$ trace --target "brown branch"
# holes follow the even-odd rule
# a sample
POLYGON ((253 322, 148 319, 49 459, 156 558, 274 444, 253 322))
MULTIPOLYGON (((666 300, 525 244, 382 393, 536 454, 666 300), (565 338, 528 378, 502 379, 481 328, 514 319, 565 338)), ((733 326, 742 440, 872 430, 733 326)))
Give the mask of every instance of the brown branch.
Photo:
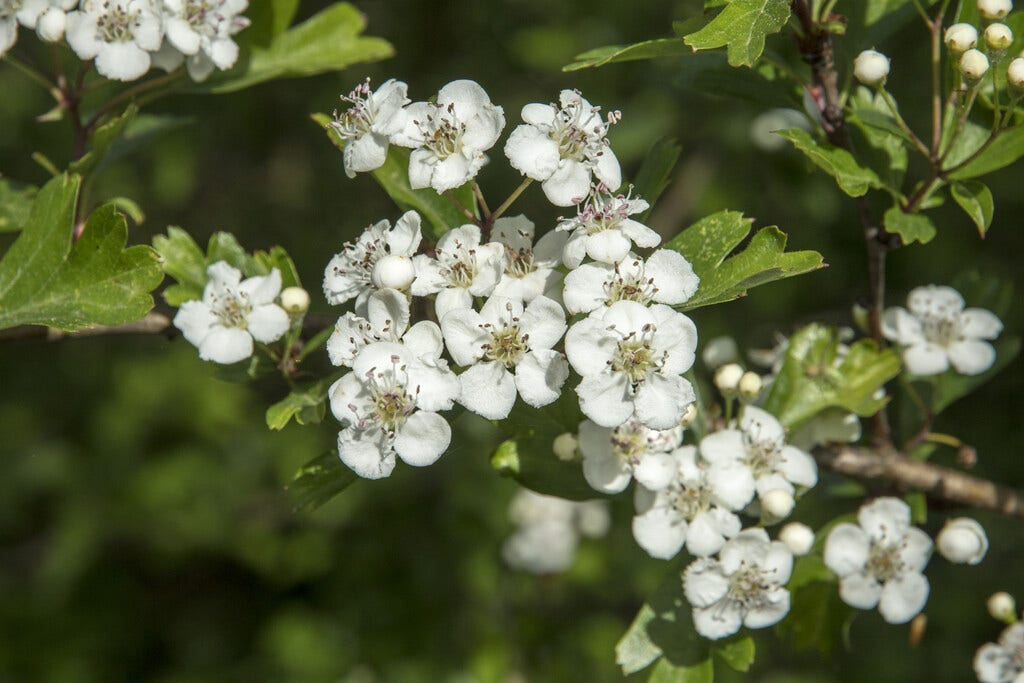
POLYGON ((933 500, 961 504, 994 511, 1006 515, 1024 518, 1024 492, 964 473, 958 470, 912 459, 893 449, 882 451, 862 447, 848 446, 815 450, 814 456, 820 467, 859 479, 886 481, 905 491, 920 491, 933 500))

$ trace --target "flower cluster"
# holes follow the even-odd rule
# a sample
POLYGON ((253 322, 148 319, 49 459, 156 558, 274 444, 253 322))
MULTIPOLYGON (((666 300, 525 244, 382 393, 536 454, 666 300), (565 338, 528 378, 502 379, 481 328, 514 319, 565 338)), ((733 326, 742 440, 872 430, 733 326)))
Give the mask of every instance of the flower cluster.
POLYGON ((237 62, 239 48, 232 37, 250 23, 242 14, 247 8, 249 0, 0 0, 0 57, 16 42, 18 25, 36 30, 42 40, 53 43, 65 38, 73 51, 83 60, 94 60, 97 72, 113 80, 130 81, 141 78, 153 65, 171 72, 184 63, 191 79, 202 82, 216 69, 227 70, 237 62))
POLYGON ((507 516, 517 529, 503 544, 502 554, 508 566, 535 574, 548 574, 566 571, 572 564, 581 537, 598 538, 604 536, 608 531, 611 521, 607 501, 596 500, 579 503, 551 496, 541 495, 527 489, 522 489, 512 498, 507 516))

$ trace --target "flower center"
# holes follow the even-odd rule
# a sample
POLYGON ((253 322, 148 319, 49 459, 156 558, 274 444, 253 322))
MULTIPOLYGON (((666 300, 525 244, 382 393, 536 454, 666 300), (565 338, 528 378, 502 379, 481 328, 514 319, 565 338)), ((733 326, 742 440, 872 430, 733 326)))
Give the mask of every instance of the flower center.
POLYGON ((634 384, 643 381, 650 373, 655 371, 659 368, 662 359, 651 347, 652 338, 655 331, 655 325, 648 323, 643 326, 641 333, 631 332, 619 342, 610 364, 613 371, 624 373, 634 384))
POLYGON ((22 9, 23 0, 6 0, 0 3, 0 20, 6 20, 14 17, 16 13, 22 9))
POLYGON ((883 583, 900 575, 903 570, 903 563, 900 557, 900 545, 883 540, 882 542, 873 541, 869 552, 869 556, 865 566, 865 572, 883 583))
POLYGON ((468 249, 461 245, 456 245, 456 252, 445 259, 448 263, 440 272, 451 288, 469 288, 473 282, 478 272, 474 249, 468 249))
POLYGON ((462 147, 462 138, 466 131, 466 124, 459 122, 452 103, 445 107, 441 105, 433 105, 438 111, 437 115, 427 115, 425 122, 415 121, 424 139, 424 146, 433 152, 439 160, 443 160, 461 151, 462 147))
POLYGON ((415 396, 409 393, 407 385, 408 379, 404 365, 400 365, 400 357, 391 356, 391 367, 382 370, 371 368, 366 374, 367 385, 372 397, 370 402, 371 412, 369 419, 379 424, 385 429, 393 434, 415 410, 415 396))
POLYGON ((673 508, 689 522, 693 521, 698 515, 709 510, 711 506, 711 491, 703 475, 696 485, 673 486, 671 490, 673 508))
POLYGON ((375 264, 387 253, 387 247, 380 238, 361 238, 353 242, 346 242, 343 246, 344 257, 341 264, 333 267, 334 275, 352 279, 364 285, 370 285, 375 264))
POLYGON ((728 598, 739 603, 746 609, 754 609, 765 606, 768 602, 766 594, 775 582, 770 579, 772 572, 755 565, 749 565, 744 562, 729 578, 728 598))
POLYGON ((642 265, 638 264, 640 268, 639 272, 630 274, 623 274, 617 264, 612 279, 606 282, 604 286, 607 301, 609 305, 617 301, 628 300, 637 302, 646 305, 652 301, 657 290, 653 278, 648 278, 644 276, 642 265))
POLYGON ((105 7, 107 11, 97 18, 97 30, 102 41, 108 43, 120 43, 133 41, 133 31, 138 25, 141 11, 137 9, 130 9, 117 5, 110 7, 109 3, 105 3, 105 7))
POLYGON ((942 347, 947 347, 959 340, 960 336, 961 322, 958 314, 952 315, 927 315, 921 320, 924 335, 928 340, 942 347))
POLYGON ((506 245, 506 253, 507 257, 506 262, 505 272, 509 275, 516 278, 522 278, 536 270, 532 249, 526 248, 516 250, 506 245))
MULTIPOLYGON (((211 35, 216 31, 211 31, 214 27, 209 25, 208 20, 211 14, 215 9, 219 9, 224 3, 224 0, 219 0, 215 2, 211 0, 186 0, 183 9, 182 15, 184 20, 198 33, 211 35)), ((215 15, 212 17, 219 22, 222 18, 215 15)))
POLYGON ((780 463, 783 443, 779 440, 770 438, 762 433, 761 425, 755 422, 742 432, 742 437, 746 453, 743 462, 750 467, 755 479, 777 471, 780 463))
POLYGON ((224 327, 246 329, 248 317, 252 310, 252 306, 249 301, 248 294, 244 292, 238 292, 226 288, 221 294, 213 294, 210 307, 224 327))

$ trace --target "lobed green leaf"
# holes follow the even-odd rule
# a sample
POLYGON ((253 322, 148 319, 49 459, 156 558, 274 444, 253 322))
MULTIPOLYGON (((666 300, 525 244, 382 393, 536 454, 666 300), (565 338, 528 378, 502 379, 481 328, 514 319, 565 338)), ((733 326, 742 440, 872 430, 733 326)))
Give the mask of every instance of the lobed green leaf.
POLYGON ((818 143, 805 131, 799 129, 777 130, 777 134, 788 140, 812 162, 834 178, 841 189, 850 196, 855 197, 863 196, 869 188, 881 188, 883 184, 875 172, 858 164, 854 158, 847 150, 825 143, 818 143))
POLYGON ((265 417, 268 428, 275 430, 282 430, 293 418, 299 425, 318 424, 322 421, 325 414, 328 389, 330 384, 328 380, 322 380, 302 389, 296 389, 283 399, 267 408, 265 417))
POLYGON ((689 47, 679 38, 665 38, 649 40, 629 45, 612 45, 593 49, 576 56, 574 62, 564 66, 562 70, 566 72, 598 67, 611 63, 659 58, 684 56, 693 54, 693 49, 689 47))
POLYGON ((727 46, 728 62, 733 66, 751 66, 763 52, 766 36, 778 32, 788 21, 790 14, 790 2, 786 0, 732 0, 722 12, 701 29, 684 37, 685 42, 695 50, 712 49, 727 46))
POLYGON ((935 226, 927 216, 919 213, 906 213, 898 206, 893 206, 888 209, 883 216, 883 220, 886 231, 899 235, 904 244, 910 244, 916 241, 924 244, 932 240, 937 232, 935 226))

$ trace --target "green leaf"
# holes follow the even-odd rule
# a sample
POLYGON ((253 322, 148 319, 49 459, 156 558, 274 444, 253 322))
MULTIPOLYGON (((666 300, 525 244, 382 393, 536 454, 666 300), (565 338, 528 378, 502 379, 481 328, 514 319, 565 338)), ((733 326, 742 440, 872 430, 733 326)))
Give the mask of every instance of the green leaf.
POLYGON ((869 188, 881 188, 882 184, 876 173, 870 169, 859 165, 852 155, 847 150, 828 144, 818 143, 805 131, 798 129, 787 129, 776 133, 793 143, 795 147, 805 154, 809 160, 834 178, 842 191, 853 197, 863 196, 869 188))
POLYGON ((158 235, 153 238, 153 245, 160 257, 164 271, 176 280, 176 284, 172 284, 165 289, 163 295, 166 302, 173 306, 179 306, 186 301, 201 299, 207 278, 205 255, 189 234, 181 228, 169 226, 167 236, 158 235))
POLYGON ((14 182, 4 178, 0 177, 0 233, 9 232, 15 232, 20 231, 27 220, 38 189, 34 186, 14 182))
POLYGON ((799 95, 795 89, 778 83, 776 68, 770 64, 763 62, 750 69, 737 69, 729 65, 725 53, 706 52, 696 54, 675 64, 673 84, 681 90, 703 95, 712 91, 717 96, 726 96, 753 103, 766 108, 785 108, 798 109, 802 107, 799 95))
POLYGON ((211 237, 207 247, 206 262, 207 266, 220 261, 224 261, 236 268, 247 276, 254 275, 251 258, 241 246, 233 234, 225 232, 216 232, 211 237))
POLYGON ((667 38, 650 40, 630 45, 613 45, 596 48, 580 54, 575 57, 575 61, 563 67, 563 71, 574 71, 586 68, 599 67, 610 63, 659 58, 684 56, 693 54, 693 50, 689 47, 679 38, 667 38))
MULTIPOLYGON (((960 168, 949 173, 949 177, 953 179, 964 179, 978 177, 992 172, 1014 163, 1024 155, 1024 124, 1001 132, 997 138, 986 148, 970 161, 960 168)), ((952 164, 946 163, 947 169, 952 164)))
POLYGON ((118 117, 110 120, 97 128, 92 140, 92 148, 80 158, 70 164, 68 168, 70 173, 82 175, 86 175, 97 167, 104 159, 112 147, 139 111, 136 105, 132 104, 118 117))
POLYGON ((685 42, 696 50, 709 49, 727 46, 729 64, 735 66, 745 65, 750 67, 763 51, 766 36, 777 32, 785 25, 790 15, 790 4, 788 0, 733 0, 724 10, 703 28, 686 36, 685 42))
POLYGON ((797 427, 827 408, 839 407, 862 416, 872 415, 885 404, 886 398, 876 399, 872 395, 888 381, 899 373, 901 365, 899 357, 893 349, 878 350, 873 341, 864 338, 851 345, 844 356, 839 355, 840 342, 836 330, 819 324, 811 324, 798 331, 790 338, 783 364, 770 388, 763 405, 764 409, 776 416, 785 428, 790 429, 797 427))
POLYGON ((883 220, 886 231, 899 235, 904 244, 910 244, 916 241, 924 244, 932 240, 936 234, 936 228, 928 217, 919 213, 906 213, 898 206, 892 206, 884 213, 883 220))
POLYGON ((780 634, 790 640, 796 650, 816 650, 826 655, 830 654, 843 635, 852 616, 851 609, 842 602, 834 582, 812 582, 792 592, 790 612, 777 628, 780 634))
POLYGON ((973 269, 958 274, 953 278, 951 285, 956 291, 960 292, 968 306, 986 308, 1002 318, 1006 316, 1014 302, 1014 285, 1012 280, 973 269))
POLYGON ((266 412, 266 421, 268 428, 275 430, 281 430, 294 418, 299 425, 314 424, 320 424, 325 414, 325 404, 328 388, 330 384, 326 379, 303 389, 296 389, 281 401, 270 406, 266 412))
POLYGON ((268 251, 256 251, 253 255, 250 267, 252 272, 247 275, 267 275, 275 268, 279 269, 282 279, 282 288, 297 286, 301 286, 297 270, 292 259, 283 247, 275 246, 268 251))
POLYGON ((898 192, 908 166, 908 146, 913 144, 908 136, 898 125, 882 95, 862 86, 856 89, 850 96, 847 120, 861 132, 870 147, 880 152, 869 166, 882 169, 881 173, 888 185, 894 192, 898 192))
POLYGON ((951 196, 955 201, 967 214, 975 224, 981 237, 984 238, 992 222, 994 211, 994 204, 992 194, 988 187, 980 182, 968 180, 954 183, 950 186, 951 196))
MULTIPOLYGON (((665 138, 661 138, 652 145, 640 168, 634 181, 634 188, 637 194, 643 197, 652 207, 670 183, 672 172, 680 156, 681 148, 675 140, 665 138)), ((636 219, 642 222, 650 214, 650 208, 636 219)))
POLYGON ((312 510, 321 506, 342 492, 360 478, 342 463, 336 451, 332 450, 312 460, 298 470, 289 488, 295 499, 294 511, 312 510))
MULTIPOLYGON (((800 557, 795 560, 792 574, 787 586, 791 593, 806 585, 816 582, 835 582, 836 578, 835 574, 831 572, 823 562, 819 547, 817 551, 800 557)), ((815 537, 816 545, 823 546, 823 541, 827 535, 828 528, 822 528, 815 537), (818 541, 822 541, 819 545, 818 541)))
POLYGON ((267 0, 257 3, 250 3, 247 13, 251 25, 240 33, 237 40, 240 46, 248 47, 255 44, 264 46, 269 45, 273 38, 286 30, 291 23, 299 6, 299 0, 267 0))
POLYGON ((360 36, 366 25, 364 16, 349 3, 337 3, 328 7, 302 23, 272 37, 266 46, 253 44, 247 54, 243 53, 236 68, 216 75, 194 89, 205 92, 220 93, 232 92, 274 79, 310 76, 321 73, 337 71, 355 63, 375 61, 392 56, 395 51, 388 42, 380 38, 360 36))
POLYGON ((708 657, 693 666, 675 666, 665 659, 661 659, 652 671, 647 683, 714 683, 714 669, 712 657, 708 657))
POLYGON ((996 358, 991 368, 978 375, 969 376, 960 374, 951 369, 935 377, 934 381, 933 408, 934 413, 938 414, 955 401, 967 395, 995 376, 1011 363, 1021 351, 1021 338, 1016 336, 1002 338, 993 342, 996 353, 996 358))
POLYGON ((784 252, 787 236, 774 226, 757 231, 745 250, 726 258, 748 235, 752 228, 752 220, 735 211, 723 211, 707 217, 686 229, 664 246, 682 253, 692 265, 700 280, 699 288, 692 298, 680 307, 685 310, 732 300, 745 295, 748 288, 822 268, 822 256, 814 251, 784 252))
POLYGON ((63 175, 53 179, 39 191, 23 231, 0 263, 0 329, 25 324, 41 324, 64 330, 73 330, 97 324, 116 325, 142 318, 154 306, 150 293, 161 281, 163 276, 156 253, 148 246, 139 245, 124 249, 128 237, 125 218, 109 205, 98 208, 89 218, 79 239, 72 244, 74 210, 80 182, 79 177, 63 175))
POLYGON ((740 672, 747 672, 755 660, 755 642, 750 636, 743 636, 713 647, 713 651, 727 663, 733 669, 740 672))

